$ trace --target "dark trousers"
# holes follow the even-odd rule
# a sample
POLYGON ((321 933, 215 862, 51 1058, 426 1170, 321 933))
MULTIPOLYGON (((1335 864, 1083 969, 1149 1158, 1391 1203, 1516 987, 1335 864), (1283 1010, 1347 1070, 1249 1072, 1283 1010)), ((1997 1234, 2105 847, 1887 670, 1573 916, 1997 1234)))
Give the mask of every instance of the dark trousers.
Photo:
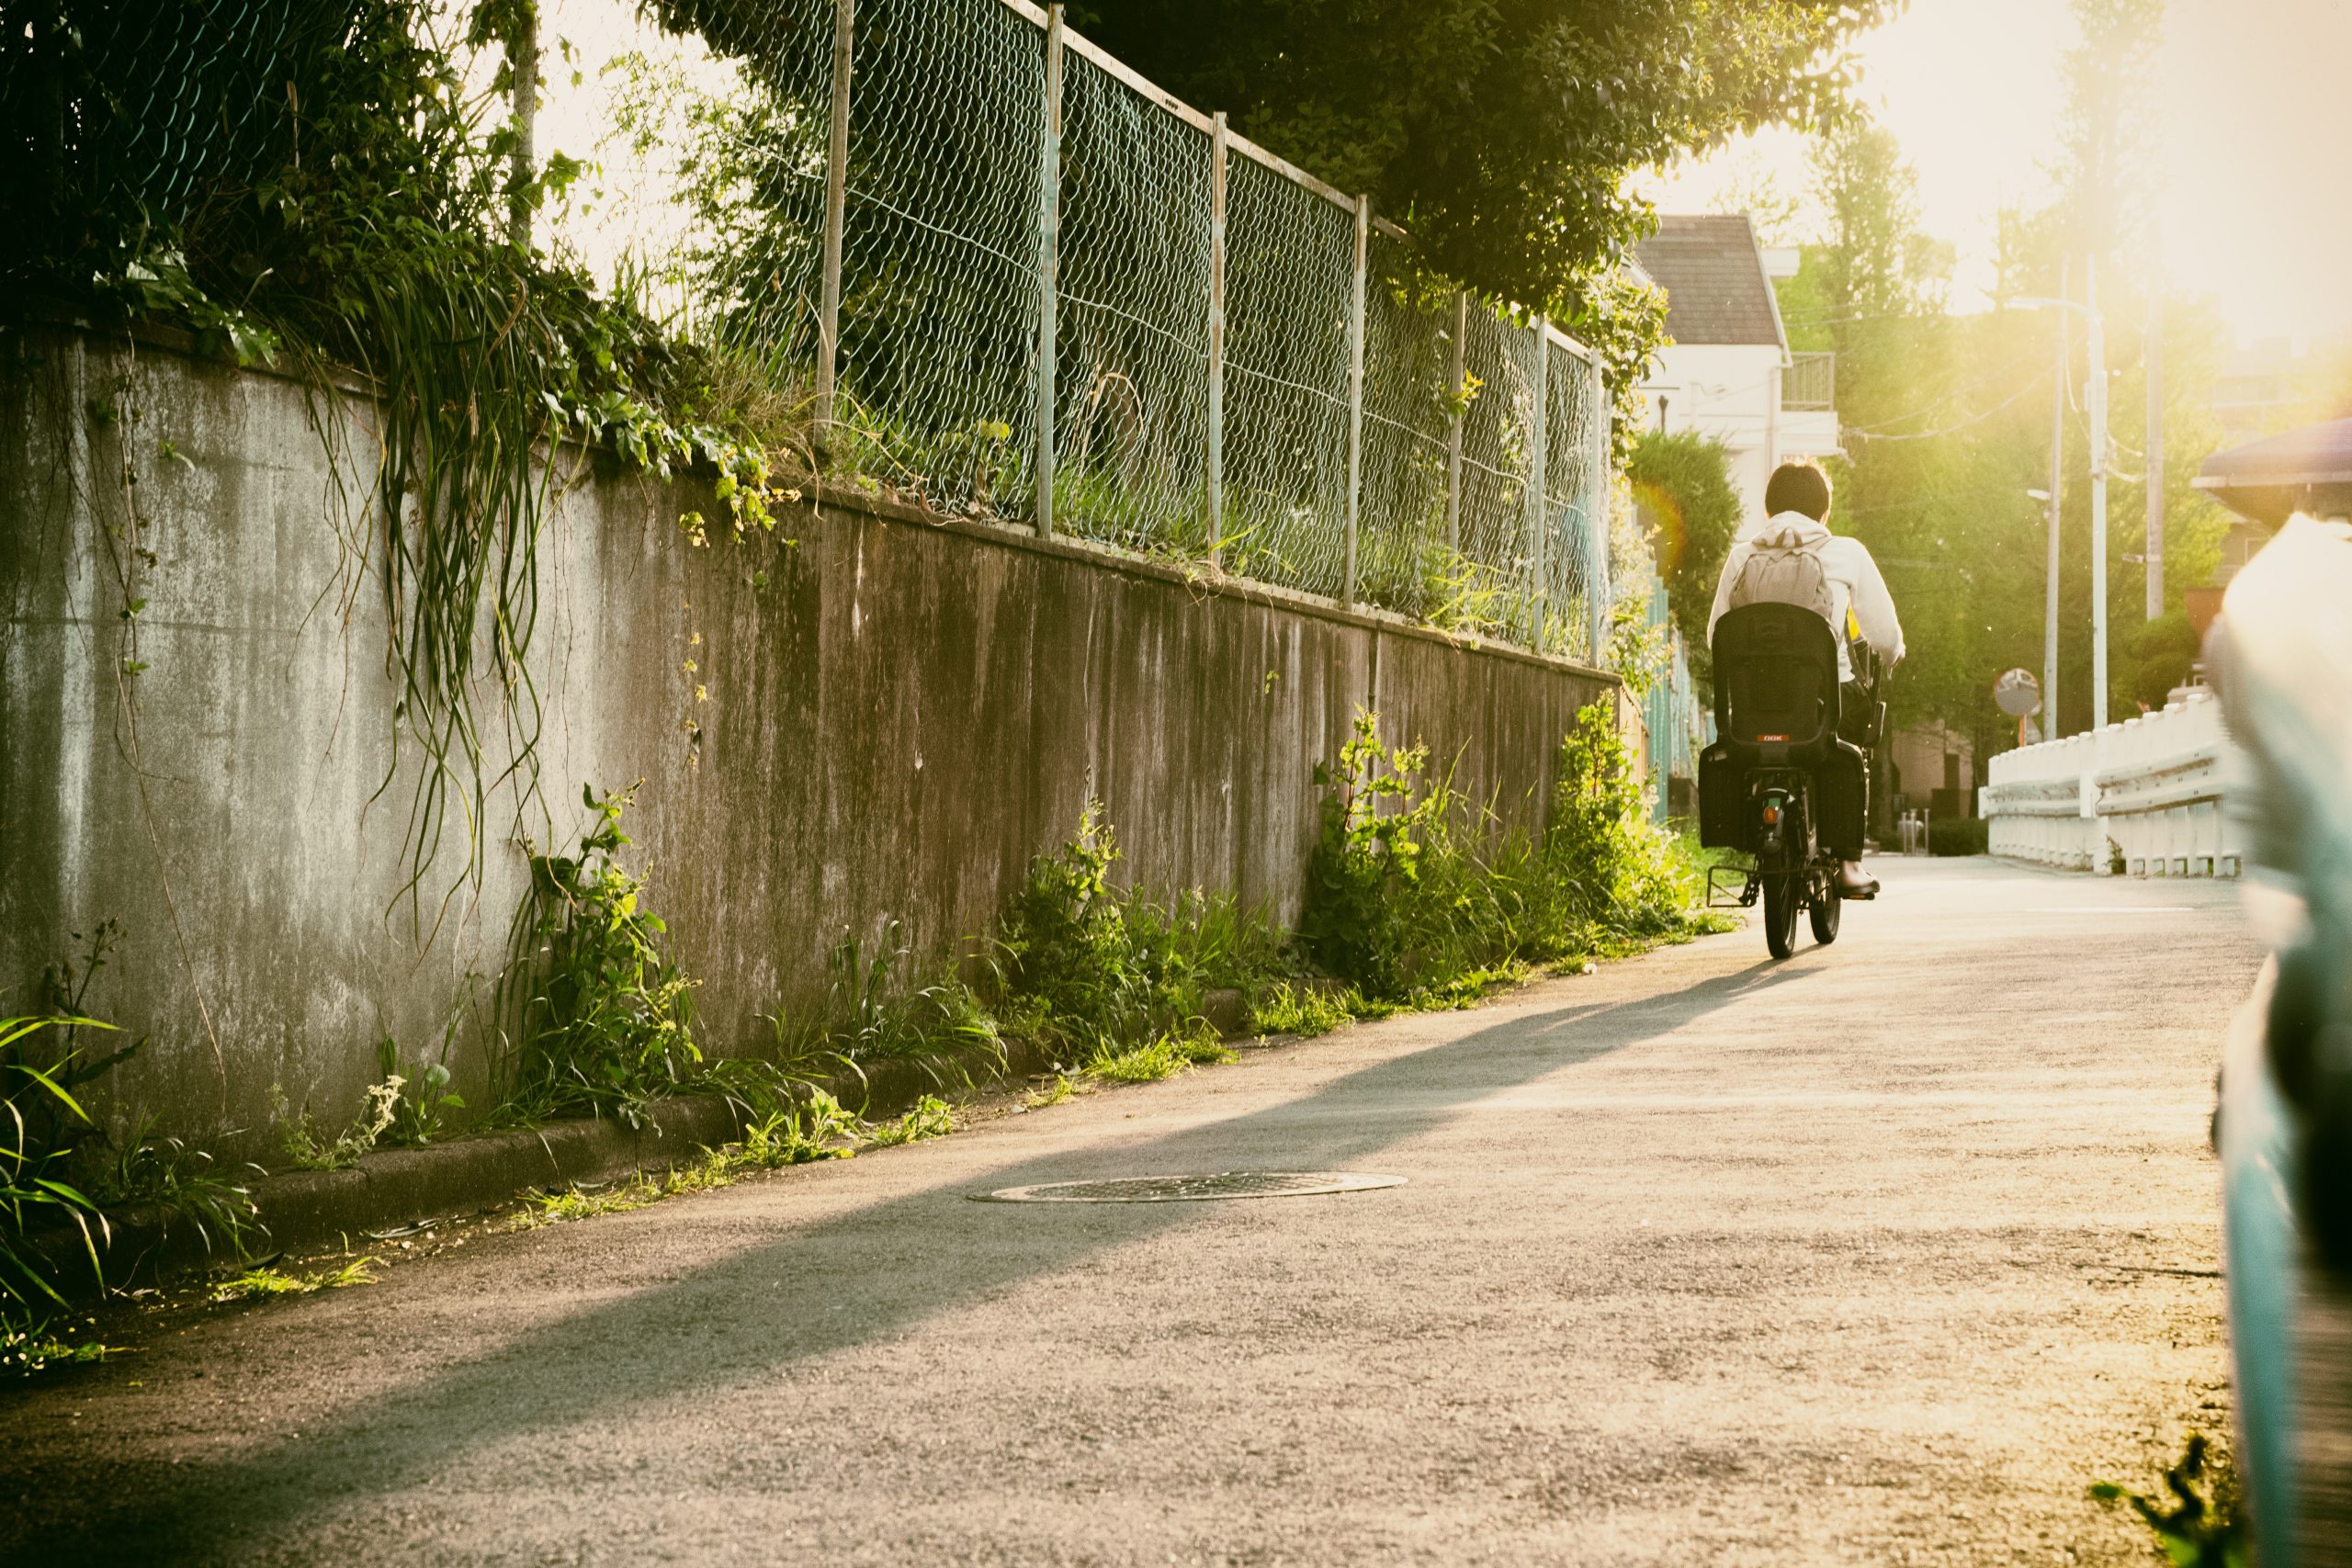
POLYGON ((1858 799, 1847 824, 1835 836, 1849 842, 1833 842, 1831 848, 1844 859, 1859 859, 1862 851, 1861 840, 1869 818, 1870 761, 1876 739, 1871 732, 1878 707, 1874 687, 1859 681, 1847 681, 1841 685, 1839 736, 1859 749, 1862 756, 1858 799))

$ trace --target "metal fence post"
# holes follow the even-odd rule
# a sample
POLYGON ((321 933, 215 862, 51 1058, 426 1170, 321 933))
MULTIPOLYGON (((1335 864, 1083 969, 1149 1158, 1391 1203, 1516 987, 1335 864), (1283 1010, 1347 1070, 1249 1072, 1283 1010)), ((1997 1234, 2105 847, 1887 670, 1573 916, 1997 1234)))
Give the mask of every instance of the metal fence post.
POLYGON ((1347 487, 1342 604, 1352 606, 1357 599, 1366 298, 1370 208, 1368 195, 1356 197, 1353 255, 1353 282, 1349 325, 1349 428, 1347 456, 1347 487))
POLYGON ((1221 110, 1213 118, 1210 178, 1210 236, 1207 341, 1206 468, 1205 479, 1207 551, 1211 571, 1221 570, 1223 421, 1226 319, 1226 288, 1227 118, 1221 110))
MULTIPOLYGON (((1669 784, 1676 750, 1676 694, 1674 675, 1677 653, 1675 637, 1669 630, 1664 640, 1663 668, 1655 672, 1650 694, 1648 722, 1648 747, 1651 778, 1656 793, 1652 811, 1653 820, 1662 824, 1668 820, 1669 784)), ((1646 626, 1653 630, 1667 626, 1669 616, 1668 593, 1664 582, 1654 578, 1646 626)))
POLYGON ((1034 381, 1035 464, 1036 491, 1035 526, 1039 536, 1049 536, 1054 531, 1056 351, 1057 293, 1058 189, 1062 122, 1063 6, 1056 5, 1048 8, 1045 47, 1045 122, 1039 190, 1039 308, 1034 381))
POLYGON ((846 172, 853 67, 854 0, 835 0, 835 12, 820 311, 814 412, 820 437, 834 420, 845 200, 846 172))
POLYGON ((1526 564, 1522 580, 1530 586, 1528 624, 1524 634, 1531 649, 1543 649, 1545 607, 1544 539, 1548 525, 1549 317, 1538 314, 1533 322, 1535 358, 1529 421, 1530 475, 1526 495, 1526 564))
POLYGON ((1589 633, 1591 663, 1600 667, 1606 649, 1611 606, 1611 601, 1609 530, 1611 430, 1611 415, 1605 378, 1597 355, 1588 365, 1591 407, 1591 438, 1593 445, 1588 484, 1589 499, 1586 509, 1588 543, 1587 593, 1589 623, 1589 633))
POLYGON ((1452 412, 1449 423, 1445 483, 1445 511, 1446 540, 1449 549, 1459 552, 1462 448, 1466 382, 1466 344, 1469 296, 1466 291, 1457 291, 1451 356, 1452 412))
POLYGON ((525 6, 508 46, 514 143, 509 155, 509 242, 516 250, 529 251, 533 237, 533 203, 530 186, 536 174, 536 133, 537 91, 539 80, 539 18, 536 6, 525 6))

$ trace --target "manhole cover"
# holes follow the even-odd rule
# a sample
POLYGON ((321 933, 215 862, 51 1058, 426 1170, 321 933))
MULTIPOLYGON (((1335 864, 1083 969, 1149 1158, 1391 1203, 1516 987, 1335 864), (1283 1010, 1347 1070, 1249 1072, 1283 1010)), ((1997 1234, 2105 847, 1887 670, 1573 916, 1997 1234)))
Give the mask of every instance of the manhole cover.
POLYGON ((1404 1184, 1403 1177, 1339 1172, 1271 1172, 1261 1171, 1085 1180, 1010 1188, 971 1196, 979 1201, 1127 1203, 1250 1199, 1329 1194, 1385 1188, 1404 1184))

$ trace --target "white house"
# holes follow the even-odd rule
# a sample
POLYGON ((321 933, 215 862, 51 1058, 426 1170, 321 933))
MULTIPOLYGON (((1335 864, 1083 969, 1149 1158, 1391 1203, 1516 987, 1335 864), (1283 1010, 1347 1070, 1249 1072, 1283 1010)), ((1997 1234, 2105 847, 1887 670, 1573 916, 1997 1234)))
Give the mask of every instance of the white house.
POLYGON ((1733 455, 1733 476, 1749 517, 1759 517, 1768 475, 1784 459, 1836 453, 1838 433, 1834 402, 1834 355, 1790 354, 1771 279, 1793 275, 1799 259, 1795 250, 1768 251, 1758 246, 1747 214, 1662 216, 1657 232, 1635 247, 1639 266, 1667 292, 1668 344, 1642 387, 1655 429, 1700 432, 1724 442, 1733 455))

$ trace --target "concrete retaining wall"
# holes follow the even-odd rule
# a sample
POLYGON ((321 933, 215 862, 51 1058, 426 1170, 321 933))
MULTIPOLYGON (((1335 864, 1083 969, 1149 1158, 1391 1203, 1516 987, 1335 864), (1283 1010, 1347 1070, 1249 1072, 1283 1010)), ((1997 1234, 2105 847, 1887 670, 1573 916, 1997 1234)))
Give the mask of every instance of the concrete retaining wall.
MULTIPOLYGON (((775 540, 692 548, 675 524, 684 507, 718 515, 705 485, 623 474, 609 457, 564 454, 538 551, 539 613, 527 663, 541 708, 537 795, 508 783, 486 800, 486 866, 475 884, 453 829, 413 907, 399 897, 420 750, 395 747, 371 407, 274 378, 63 332, 33 335, 0 387, 0 973, 8 1011, 95 921, 119 919, 127 936, 89 1006, 152 1042, 114 1080, 114 1103, 209 1135, 266 1122, 274 1084, 337 1122, 353 1113, 386 1033, 413 1055, 450 1032, 459 1085, 480 1089, 489 1061, 480 1027, 526 876, 521 841, 566 842, 583 826, 581 792, 644 781, 625 826, 698 996, 707 1045, 753 1047, 769 1015, 821 1001, 827 952, 848 929, 869 940, 894 916, 927 954, 985 930, 1031 855, 1068 836, 1089 796, 1103 800, 1135 881, 1229 891, 1292 915, 1315 825, 1314 764, 1335 754, 1359 705, 1378 707, 1392 736, 1427 740, 1461 784, 1532 824, 1574 710, 1614 690, 1608 677, 1278 592, 1204 581, 1159 565, 876 502, 795 513, 775 540)), ((493 689, 479 694, 493 776, 515 753, 493 689)))

